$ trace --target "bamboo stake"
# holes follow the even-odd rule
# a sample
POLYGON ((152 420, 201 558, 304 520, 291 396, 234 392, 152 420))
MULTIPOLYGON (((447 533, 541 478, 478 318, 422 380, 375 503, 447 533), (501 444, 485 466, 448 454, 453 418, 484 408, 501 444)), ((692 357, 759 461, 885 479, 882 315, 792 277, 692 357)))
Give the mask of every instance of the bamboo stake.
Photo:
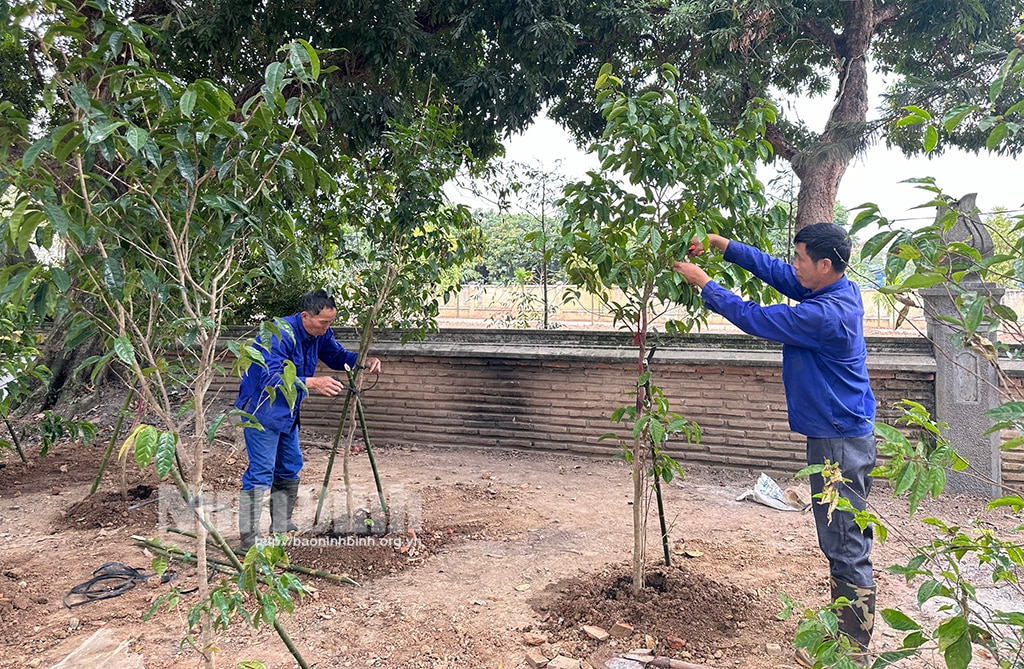
MULTIPOLYGON (((357 394, 355 398, 357 414, 362 433, 364 444, 369 460, 374 478, 379 499, 386 521, 386 529, 390 529, 390 516, 383 489, 370 442, 364 413, 361 399, 357 394)), ((353 371, 349 370, 348 375, 352 387, 356 387, 356 380, 353 371)))
POLYGON ((136 391, 130 386, 124 402, 121 408, 109 442, 98 471, 88 496, 95 494, 107 467, 116 442, 122 428, 126 413, 136 391))
POLYGON ((334 463, 337 453, 346 417, 348 413, 350 404, 354 395, 352 386, 350 386, 346 394, 346 398, 345 402, 334 438, 326 469, 324 480, 318 495, 318 502, 314 520, 314 526, 319 525, 323 506, 328 490, 329 483, 334 463))
POLYGON ((20 441, 14 429, 8 420, 7 416, 5 414, 1 414, 5 423, 12 438, 13 444, 22 462, 28 462, 21 446, 20 441))

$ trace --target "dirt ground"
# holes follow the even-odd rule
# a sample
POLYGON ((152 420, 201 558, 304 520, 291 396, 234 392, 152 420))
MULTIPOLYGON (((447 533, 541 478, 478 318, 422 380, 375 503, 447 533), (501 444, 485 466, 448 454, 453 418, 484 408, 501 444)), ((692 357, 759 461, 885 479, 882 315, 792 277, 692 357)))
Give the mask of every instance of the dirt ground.
MULTIPOLYGON (((569 656, 602 668, 610 657, 650 644, 661 654, 707 666, 761 669, 789 667, 796 621, 778 621, 782 594, 817 607, 827 598, 827 568, 817 548, 811 513, 783 512, 735 498, 753 485, 758 473, 687 467, 687 479, 664 486, 673 566, 663 567, 656 518, 651 518, 649 586, 639 599, 629 595, 629 560, 632 544, 630 475, 625 462, 548 453, 378 446, 374 450, 393 518, 389 535, 361 535, 347 545, 303 545, 290 550, 293 563, 353 577, 360 585, 344 585, 313 577, 299 577, 312 591, 281 621, 311 667, 447 668, 527 668, 527 652, 569 656), (583 624, 609 629, 616 623, 630 624, 634 631, 627 638, 598 641, 582 631, 583 624)), ((154 478, 113 465, 96 496, 86 496, 111 428, 102 425, 97 445, 57 444, 48 456, 23 464, 8 452, 0 462, 0 667, 52 667, 101 633, 121 649, 103 667, 202 667, 198 654, 185 643, 185 609, 161 610, 148 622, 141 619, 153 601, 173 585, 187 591, 198 577, 189 565, 172 565, 178 576, 170 585, 150 579, 122 595, 67 608, 64 596, 107 562, 119 562, 149 574, 151 556, 134 544, 136 535, 190 547, 189 538, 159 529, 172 510, 154 478)), ((933 536, 918 519, 932 514, 963 525, 982 512, 988 527, 1007 533, 1021 521, 1004 511, 984 514, 982 500, 947 496, 910 521, 904 504, 877 488, 872 503, 898 532, 875 549, 879 608, 898 607, 921 619, 939 615, 934 609, 918 612, 915 589, 883 569, 906 558, 909 546, 933 536)), ((235 542, 236 487, 246 458, 230 444, 218 441, 207 456, 208 499, 219 527, 235 542)), ((298 666, 273 631, 256 631, 242 621, 217 635, 218 666, 228 667, 255 658, 272 668, 298 666)), ((296 514, 302 539, 313 539, 314 493, 326 469, 328 439, 306 433, 302 495, 296 514)), ((353 456, 351 467, 355 525, 365 533, 383 528, 366 454, 353 456), (370 531, 365 519, 378 519, 370 531)), ((337 527, 348 523, 339 463, 327 508, 337 527)), ((895 649, 902 636, 879 621, 874 639, 877 650, 895 649)), ((901 667, 945 666, 930 658, 904 662, 901 667)), ((993 666, 979 649, 971 667, 993 666)), ((75 656, 60 666, 98 666, 75 656)), ((1019 593, 992 592, 1022 607, 1019 593)))

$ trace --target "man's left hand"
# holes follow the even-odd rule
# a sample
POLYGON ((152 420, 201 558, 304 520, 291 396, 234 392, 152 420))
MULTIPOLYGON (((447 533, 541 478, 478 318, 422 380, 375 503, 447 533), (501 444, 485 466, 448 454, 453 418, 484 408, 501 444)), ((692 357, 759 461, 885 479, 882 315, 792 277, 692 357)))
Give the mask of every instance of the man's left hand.
POLYGON ((702 288, 710 281, 710 277, 705 271, 695 264, 689 262, 677 261, 673 265, 673 270, 681 275, 689 283, 702 288))
POLYGON ((377 358, 372 357, 365 359, 364 364, 366 371, 373 373, 379 374, 381 371, 381 361, 377 358))

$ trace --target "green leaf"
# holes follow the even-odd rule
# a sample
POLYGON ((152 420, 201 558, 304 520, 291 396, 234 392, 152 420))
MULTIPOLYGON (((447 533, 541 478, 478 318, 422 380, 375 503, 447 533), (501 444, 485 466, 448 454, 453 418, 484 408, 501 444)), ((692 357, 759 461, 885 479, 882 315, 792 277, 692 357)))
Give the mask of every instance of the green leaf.
POLYGON ((69 88, 69 94, 76 107, 83 111, 87 112, 91 110, 92 106, 92 101, 84 84, 80 83, 69 88))
POLYGON ((154 454, 157 474, 161 480, 167 476, 175 465, 175 460, 177 441, 177 436, 172 432, 165 431, 160 432, 154 454))
POLYGON ((178 172, 185 181, 191 186, 195 186, 196 178, 196 172, 194 163, 190 155, 184 151, 179 149, 174 151, 175 160, 178 172))
POLYGON ((265 80, 267 88, 274 93, 280 92, 283 88, 284 77, 286 69, 286 64, 276 61, 271 63, 266 67, 265 74, 265 80))
POLYGON ((894 127, 899 128, 911 125, 916 125, 925 123, 928 119, 917 115, 911 115, 900 118, 896 123, 894 127))
POLYGON ((317 52, 310 43, 302 39, 297 39, 298 43, 306 50, 310 63, 310 75, 313 80, 318 80, 320 76, 321 66, 319 57, 317 52))
POLYGON ((900 495, 910 489, 917 477, 917 466, 912 463, 906 465, 900 474, 894 487, 893 494, 896 496, 900 495))
POLYGON ((996 125, 987 137, 986 144, 987 149, 991 151, 995 149, 1008 135, 1009 129, 1005 122, 1001 122, 996 125))
POLYGON ((900 631, 905 631, 920 630, 920 625, 899 610, 891 609, 883 609, 881 613, 882 617, 887 624, 894 629, 900 631))
POLYGON ((1016 495, 999 498, 992 500, 988 503, 986 508, 989 510, 1002 507, 1012 507, 1017 514, 1024 506, 1024 498, 1016 495))
POLYGON ((928 125, 924 133, 923 146, 925 152, 929 153, 934 150, 938 142, 939 136, 938 132, 934 125, 928 125))
POLYGON ((925 288, 930 288, 943 282, 947 279, 944 275, 936 273, 915 273, 906 278, 899 287, 904 290, 909 290, 925 288))
POLYGON ((123 336, 115 339, 113 343, 113 348, 119 359, 129 367, 133 367, 135 363, 134 347, 128 337, 123 336))
POLYGON ((884 423, 876 422, 874 425, 875 433, 882 437, 885 441, 897 444, 907 449, 910 449, 910 443, 904 434, 897 429, 884 423))
POLYGON ((15 207, 8 221, 9 235, 16 240, 16 246, 20 254, 25 254, 31 241, 34 237, 36 227, 41 222, 39 216, 29 216, 27 223, 25 214, 28 204, 28 198, 22 198, 15 207))
POLYGON ((42 151, 48 151, 52 145, 52 137, 46 136, 33 143, 25 152, 22 157, 22 168, 28 170, 35 162, 42 151))
POLYGON ((930 113, 924 109, 920 107, 912 105, 908 105, 903 107, 904 110, 909 112, 915 116, 920 118, 924 121, 931 120, 932 117, 930 113))
POLYGON ((215 417, 209 426, 207 435, 208 443, 212 444, 219 428, 228 417, 226 413, 222 413, 215 417))
POLYGON ((191 119, 195 107, 197 95, 194 89, 188 88, 181 96, 179 103, 182 115, 191 119))
POLYGON ((944 654, 947 669, 967 669, 971 662, 972 656, 972 651, 970 639, 968 635, 964 633, 954 641, 946 647, 944 654))
POLYGON ((135 460, 140 468, 145 468, 152 460, 156 451, 158 443, 158 432, 155 427, 148 425, 143 425, 136 435, 134 441, 134 454, 135 460))
POLYGON ((94 145, 103 142, 121 127, 127 124, 123 121, 110 121, 99 129, 91 133, 88 138, 89 143, 94 145))
POLYGON ((965 328, 970 332, 977 332, 978 328, 981 324, 982 319, 984 315, 985 299, 980 296, 974 299, 968 310, 965 320, 965 328))
POLYGON ((59 235, 65 235, 72 224, 65 211, 60 206, 49 203, 42 203, 41 208, 45 213, 51 225, 59 235))
POLYGON ((959 125, 968 114, 978 110, 978 105, 958 105, 945 113, 942 120, 944 129, 948 133, 952 133, 959 125))
POLYGON ((107 257, 102 260, 102 273, 104 285, 114 298, 119 300, 123 297, 124 285, 124 275, 119 261, 115 258, 107 257))
POLYGON ((131 147, 137 151, 141 150, 148 140, 149 138, 148 132, 144 129, 137 126, 132 125, 126 132, 125 136, 128 143, 131 147))
POLYGON ((918 606, 922 605, 934 597, 944 596, 945 590, 941 583, 934 580, 927 580, 919 587, 917 596, 918 606))
POLYGON ((989 102, 994 103, 1001 93, 1005 82, 1005 73, 1002 73, 994 79, 989 89, 989 102))
POLYGON ((653 418, 648 424, 648 430, 652 441, 656 444, 662 444, 665 440, 665 430, 661 422, 653 418))
POLYGON ((55 266, 50 268, 51 278, 58 290, 62 293, 66 293, 70 286, 70 277, 66 271, 60 267, 55 266))
POLYGON ((999 422, 1009 422, 1018 421, 1024 419, 1024 401, 1010 401, 988 410, 986 414, 991 420, 999 422))

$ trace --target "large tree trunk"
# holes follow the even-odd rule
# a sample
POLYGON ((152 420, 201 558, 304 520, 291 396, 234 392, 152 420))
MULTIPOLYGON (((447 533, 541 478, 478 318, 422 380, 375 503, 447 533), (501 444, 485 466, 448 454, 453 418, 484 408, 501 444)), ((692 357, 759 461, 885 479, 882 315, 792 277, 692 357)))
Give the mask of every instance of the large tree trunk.
POLYGON ((807 30, 824 42, 834 53, 838 66, 838 82, 836 100, 824 130, 812 147, 804 151, 780 152, 791 164, 800 181, 795 232, 813 223, 832 221, 839 184, 850 162, 864 144, 868 106, 868 72, 866 56, 874 32, 879 23, 889 16, 876 15, 872 0, 853 0, 846 3, 843 33, 837 35, 825 26, 809 24, 807 30))

